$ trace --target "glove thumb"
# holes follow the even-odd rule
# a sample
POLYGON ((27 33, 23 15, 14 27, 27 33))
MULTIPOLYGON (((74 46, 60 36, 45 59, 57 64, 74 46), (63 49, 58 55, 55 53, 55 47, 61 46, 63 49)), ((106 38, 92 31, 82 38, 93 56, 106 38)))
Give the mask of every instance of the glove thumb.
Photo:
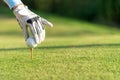
POLYGON ((46 25, 50 27, 53 27, 53 24, 45 19, 43 18, 41 18, 41 20, 42 24, 46 25))

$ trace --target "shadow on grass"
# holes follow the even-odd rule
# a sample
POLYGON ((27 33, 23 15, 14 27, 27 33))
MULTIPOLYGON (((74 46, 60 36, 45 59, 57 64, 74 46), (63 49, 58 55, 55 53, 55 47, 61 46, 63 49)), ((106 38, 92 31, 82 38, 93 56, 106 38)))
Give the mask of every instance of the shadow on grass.
POLYGON ((84 45, 68 45, 54 46, 48 46, 38 47, 38 49, 56 49, 69 48, 88 48, 92 47, 90 48, 99 47, 120 47, 120 46, 119 42, 117 45, 117 43, 115 44, 90 44, 86 45, 88 44, 84 45))
MULTIPOLYGON (((48 49, 46 50, 51 49, 60 49, 69 48, 67 49, 72 48, 89 48, 102 47, 120 47, 120 46, 119 42, 117 45, 117 43, 115 44, 95 44, 81 45, 67 45, 53 46, 44 46, 36 48, 37 49, 48 49)), ((29 50, 29 48, 0 48, 0 52, 3 51, 18 51, 29 50)))
POLYGON ((0 52, 3 51, 19 51, 28 50, 28 48, 0 48, 0 52))

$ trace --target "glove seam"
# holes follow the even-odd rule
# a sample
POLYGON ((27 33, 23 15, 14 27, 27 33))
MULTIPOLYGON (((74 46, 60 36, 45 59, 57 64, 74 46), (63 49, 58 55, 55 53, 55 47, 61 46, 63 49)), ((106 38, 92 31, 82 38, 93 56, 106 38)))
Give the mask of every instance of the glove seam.
POLYGON ((22 4, 19 4, 13 7, 12 9, 13 11, 20 6, 25 6, 25 5, 21 3, 22 4))

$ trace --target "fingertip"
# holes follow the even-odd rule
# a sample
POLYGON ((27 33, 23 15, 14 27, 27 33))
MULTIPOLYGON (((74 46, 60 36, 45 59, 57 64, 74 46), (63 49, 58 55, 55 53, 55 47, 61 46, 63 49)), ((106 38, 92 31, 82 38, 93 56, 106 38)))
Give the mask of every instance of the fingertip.
POLYGON ((51 24, 51 27, 53 27, 53 24, 51 24))
POLYGON ((49 26, 52 27, 53 27, 53 24, 49 22, 49 26))

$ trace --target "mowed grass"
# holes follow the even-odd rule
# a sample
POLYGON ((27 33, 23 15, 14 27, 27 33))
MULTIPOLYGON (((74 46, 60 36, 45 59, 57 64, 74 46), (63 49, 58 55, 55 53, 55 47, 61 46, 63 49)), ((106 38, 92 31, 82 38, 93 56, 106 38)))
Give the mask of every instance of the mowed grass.
POLYGON ((33 60, 30 59, 30 52, 24 40, 23 34, 19 27, 15 18, 7 18, 1 17, 0 20, 0 73, 0 80, 119 80, 120 78, 120 30, 113 27, 109 28, 108 26, 89 23, 87 22, 70 19, 60 17, 56 16, 47 16, 49 17, 45 17, 52 22, 53 22, 54 26, 53 28, 44 27, 46 28, 46 37, 45 41, 36 48, 34 50, 33 56, 33 60))

